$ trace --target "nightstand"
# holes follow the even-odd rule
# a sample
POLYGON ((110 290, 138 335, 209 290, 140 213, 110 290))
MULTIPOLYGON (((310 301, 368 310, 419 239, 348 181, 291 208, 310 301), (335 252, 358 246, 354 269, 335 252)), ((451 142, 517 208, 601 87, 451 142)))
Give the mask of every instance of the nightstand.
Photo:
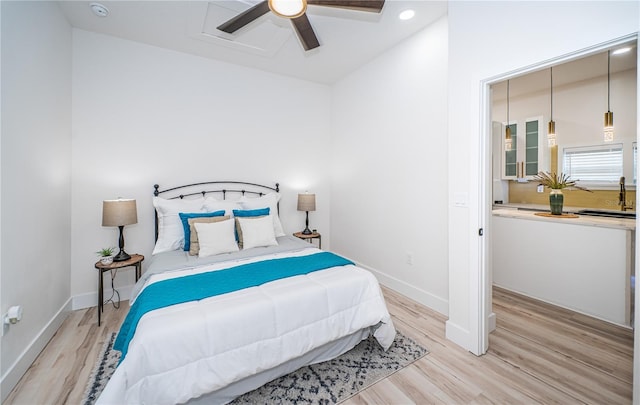
POLYGON ((113 287, 113 281, 118 269, 129 267, 135 267, 135 280, 138 281, 141 275, 141 264, 144 259, 144 255, 132 254, 129 260, 117 262, 113 262, 110 264, 103 264, 99 261, 95 263, 95 268, 98 269, 98 326, 100 326, 101 320, 101 314, 103 311, 104 302, 103 283, 103 276, 104 272, 111 271, 112 273, 112 288, 114 292, 118 294, 118 304, 119 302, 119 294, 113 287))
POLYGON ((293 234, 294 236, 304 240, 306 240, 310 243, 312 243, 313 239, 318 239, 319 243, 319 244, 318 248, 321 249, 321 234, 314 232, 312 234, 308 234, 306 235, 301 232, 297 232, 293 234))

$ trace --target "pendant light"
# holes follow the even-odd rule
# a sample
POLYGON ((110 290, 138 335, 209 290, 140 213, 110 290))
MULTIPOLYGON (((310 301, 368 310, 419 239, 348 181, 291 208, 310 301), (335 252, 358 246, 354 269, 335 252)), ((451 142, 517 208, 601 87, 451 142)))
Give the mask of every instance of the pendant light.
POLYGON ((512 139, 510 126, 509 121, 509 100, 510 86, 510 82, 508 79, 507 84, 507 118, 506 122, 505 139, 505 150, 510 151, 512 148, 512 139))
POLYGON ((608 111, 604 115, 604 142, 613 142, 614 138, 613 113, 610 110, 610 57, 611 53, 608 50, 608 63, 607 78, 608 98, 607 103, 608 101, 608 111))
POLYGON ((548 124, 548 146, 551 147, 556 146, 557 142, 556 143, 555 123, 553 119, 553 67, 551 67, 550 70, 550 120, 548 124))

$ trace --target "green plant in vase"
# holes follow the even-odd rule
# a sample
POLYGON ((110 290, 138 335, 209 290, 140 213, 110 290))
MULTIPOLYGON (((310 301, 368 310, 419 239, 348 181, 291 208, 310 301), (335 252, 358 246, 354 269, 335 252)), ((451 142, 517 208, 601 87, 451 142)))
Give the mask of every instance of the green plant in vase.
POLYGON ((591 192, 591 190, 576 184, 578 180, 571 180, 569 176, 563 173, 558 174, 554 172, 540 172, 533 179, 539 182, 539 184, 551 189, 549 197, 551 214, 556 215, 561 215, 563 208, 563 196, 562 189, 567 188, 571 188, 591 192))
POLYGON ((99 256, 102 263, 103 264, 111 264, 113 261, 113 256, 115 251, 115 247, 111 247, 107 248, 103 248, 96 252, 98 256, 99 256))

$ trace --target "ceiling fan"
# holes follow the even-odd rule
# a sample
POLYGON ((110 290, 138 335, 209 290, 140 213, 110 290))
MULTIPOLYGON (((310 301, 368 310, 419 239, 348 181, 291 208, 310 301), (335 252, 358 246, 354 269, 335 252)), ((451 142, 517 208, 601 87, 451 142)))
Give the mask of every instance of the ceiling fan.
POLYGON ((295 31, 306 52, 320 46, 306 13, 307 4, 321 6, 351 9, 361 11, 380 13, 384 4, 385 0, 264 0, 233 18, 218 26, 217 29, 228 33, 233 33, 243 27, 270 11, 281 17, 291 19, 295 31))

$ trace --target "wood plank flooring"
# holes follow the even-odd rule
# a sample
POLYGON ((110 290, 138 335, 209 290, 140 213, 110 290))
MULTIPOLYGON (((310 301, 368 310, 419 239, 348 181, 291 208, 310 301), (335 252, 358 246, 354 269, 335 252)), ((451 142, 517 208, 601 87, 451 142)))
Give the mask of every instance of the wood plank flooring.
MULTIPOLYGON (((389 310, 397 328, 429 349, 430 354, 346 401, 344 405, 377 404, 529 404, 535 403, 586 404, 630 404, 632 392, 633 332, 629 330, 495 288, 493 295, 493 309, 497 317, 497 327, 490 337, 490 349, 486 355, 477 357, 445 339, 445 317, 391 290, 383 288, 389 310)), ((104 323, 98 328, 96 308, 73 311, 10 395, 4 404, 80 404, 91 370, 107 336, 118 329, 126 313, 127 304, 118 310, 109 305, 105 306, 104 323)))

